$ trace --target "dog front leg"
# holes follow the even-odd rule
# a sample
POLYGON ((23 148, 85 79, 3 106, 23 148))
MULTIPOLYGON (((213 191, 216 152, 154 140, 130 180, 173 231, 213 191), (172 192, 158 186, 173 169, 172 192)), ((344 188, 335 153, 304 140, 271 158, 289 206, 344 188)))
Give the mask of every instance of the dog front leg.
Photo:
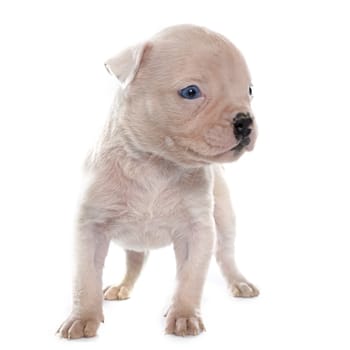
POLYGON ((64 338, 72 339, 95 336, 100 323, 103 322, 103 318, 102 303, 103 299, 102 290, 102 271, 109 244, 109 240, 98 225, 90 224, 85 227, 80 227, 76 237, 76 265, 75 278, 73 290, 73 309, 71 314, 61 326, 57 332, 64 338))
POLYGON ((201 225, 196 225, 188 232, 180 236, 174 241, 174 245, 177 267, 177 285, 172 304, 167 312, 166 333, 181 336, 192 335, 196 335, 205 330, 200 314, 200 306, 203 287, 212 253, 214 236, 214 231, 213 227, 201 225))

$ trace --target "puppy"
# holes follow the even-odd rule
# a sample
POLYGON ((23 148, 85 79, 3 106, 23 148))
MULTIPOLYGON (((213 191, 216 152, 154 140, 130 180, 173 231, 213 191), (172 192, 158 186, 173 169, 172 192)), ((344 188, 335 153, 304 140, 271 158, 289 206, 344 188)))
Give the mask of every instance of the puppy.
POLYGON ((166 316, 166 333, 182 336, 199 334, 204 328, 200 313, 201 294, 213 251, 232 294, 237 297, 253 297, 258 295, 258 289, 247 281, 239 271, 234 258, 235 223, 228 190, 219 163, 236 161, 244 153, 253 149, 256 138, 256 125, 250 105, 251 97, 251 80, 244 58, 235 46, 222 36, 204 28, 188 25, 182 25, 165 29, 146 42, 126 50, 106 63, 107 68, 121 83, 111 114, 98 145, 87 161, 89 180, 81 205, 76 231, 76 268, 72 312, 58 331, 61 336, 70 339, 95 336, 103 316, 102 305, 103 297, 108 300, 120 300, 128 298, 139 275, 149 250, 173 244, 177 266, 177 286, 166 316), (127 272, 122 283, 102 290, 102 271, 109 244, 112 239, 126 251, 127 272))

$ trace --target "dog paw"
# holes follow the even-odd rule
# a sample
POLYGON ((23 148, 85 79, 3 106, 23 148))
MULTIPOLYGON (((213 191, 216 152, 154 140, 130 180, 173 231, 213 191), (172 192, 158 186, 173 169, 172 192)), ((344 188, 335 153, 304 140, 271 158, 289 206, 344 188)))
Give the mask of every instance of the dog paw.
POLYGON ((72 339, 76 339, 86 337, 92 337, 96 336, 97 330, 100 324, 101 320, 96 318, 87 318, 72 316, 70 316, 60 327, 57 332, 62 338, 72 339))
POLYGON ((234 297, 242 297, 244 298, 255 297, 259 295, 259 291, 254 285, 249 282, 245 281, 234 281, 231 285, 231 290, 234 297))
POLYGON ((166 334, 170 334, 178 336, 194 336, 199 334, 203 331, 205 331, 204 325, 200 317, 195 315, 196 314, 190 315, 186 314, 186 315, 179 313, 173 312, 169 312, 167 315, 166 327, 165 332, 166 334))
POLYGON ((104 289, 104 299, 107 300, 124 300, 129 298, 130 296, 131 290, 127 287, 123 285, 119 285, 117 286, 110 286, 104 289))

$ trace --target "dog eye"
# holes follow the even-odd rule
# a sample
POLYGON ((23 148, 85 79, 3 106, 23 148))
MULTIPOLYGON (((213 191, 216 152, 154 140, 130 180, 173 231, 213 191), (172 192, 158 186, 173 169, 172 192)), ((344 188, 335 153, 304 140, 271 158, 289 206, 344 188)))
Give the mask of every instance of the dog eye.
POLYGON ((201 97, 201 92, 198 86, 194 85, 190 85, 180 90, 179 93, 180 96, 186 99, 195 99, 201 97))
POLYGON ((250 85, 249 88, 248 93, 249 91, 249 95, 252 99, 253 95, 253 85, 250 85))

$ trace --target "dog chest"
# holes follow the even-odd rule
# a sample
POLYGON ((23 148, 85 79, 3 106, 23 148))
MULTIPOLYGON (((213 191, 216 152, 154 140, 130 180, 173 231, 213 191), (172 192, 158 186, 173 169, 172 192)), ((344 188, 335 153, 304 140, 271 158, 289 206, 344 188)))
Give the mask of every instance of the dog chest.
POLYGON ((192 175, 179 177, 176 174, 172 177, 156 176, 147 178, 140 186, 140 182, 131 182, 125 192, 125 198, 123 211, 123 215, 119 216, 114 225, 112 236, 118 244, 127 249, 141 250, 158 248, 171 244, 175 235, 180 232, 183 232, 193 219, 197 220, 201 215, 201 211, 208 212, 208 208, 212 206, 212 191, 209 179, 205 181, 198 176, 194 178, 192 175))
POLYGON ((119 216, 115 221, 112 231, 112 236, 116 241, 120 245, 127 249, 141 250, 159 248, 170 244, 174 233, 179 225, 183 210, 183 199, 179 193, 179 188, 167 187, 163 188, 159 185, 158 189, 153 189, 153 191, 141 191, 140 188, 129 190, 122 216, 119 216))
POLYGON ((157 248, 170 244, 177 232, 182 232, 191 221, 203 217, 202 212, 208 212, 208 208, 212 207, 212 175, 210 168, 189 170, 181 168, 166 168, 148 161, 146 165, 136 164, 128 167, 128 173, 123 167, 110 169, 97 173, 86 195, 85 208, 92 208, 82 215, 88 220, 103 223, 111 238, 126 249, 141 250, 157 248))

